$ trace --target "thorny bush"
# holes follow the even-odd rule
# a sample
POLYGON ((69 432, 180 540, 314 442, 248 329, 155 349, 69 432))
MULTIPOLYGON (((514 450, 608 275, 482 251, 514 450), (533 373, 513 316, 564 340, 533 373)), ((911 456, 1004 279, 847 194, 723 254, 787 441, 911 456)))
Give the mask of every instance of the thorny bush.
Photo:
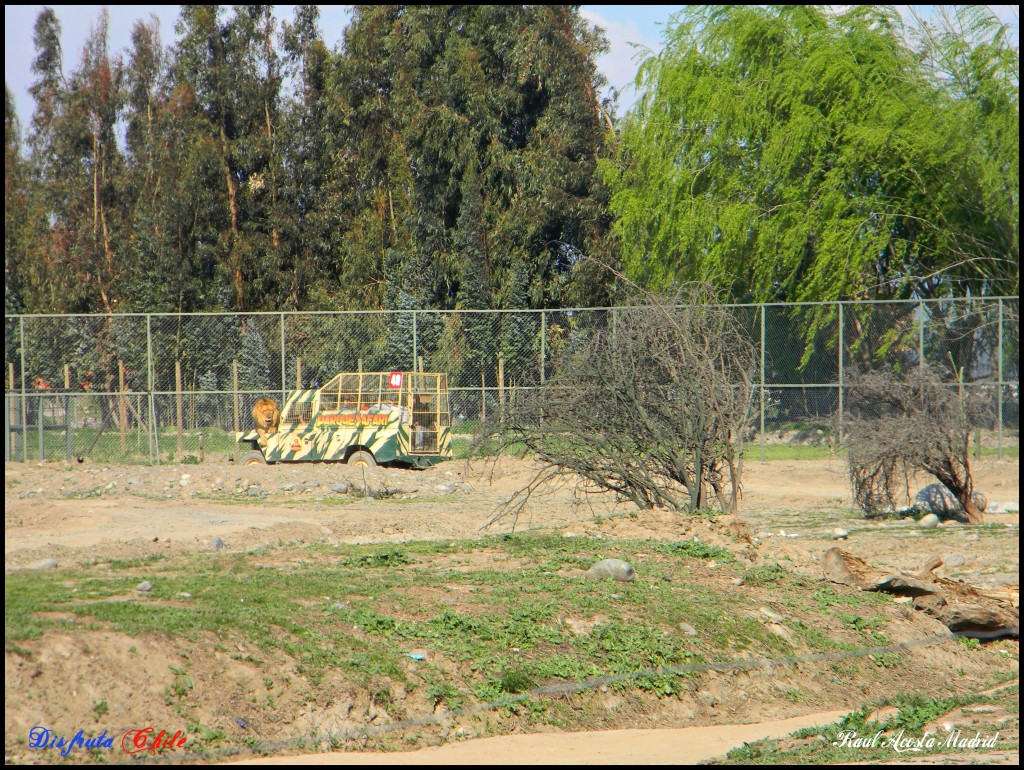
POLYGON ((664 507, 681 512, 717 506, 726 511, 737 511, 740 486, 742 440, 752 421, 753 376, 757 360, 753 344, 729 308, 721 306, 710 286, 688 285, 669 300, 649 299, 639 306, 613 310, 604 328, 594 329, 588 337, 564 352, 547 381, 523 392, 488 433, 506 449, 523 446, 541 460, 542 466, 530 483, 503 506, 491 522, 507 515, 517 515, 536 489, 560 481, 576 484, 578 493, 611 492, 641 508, 664 507))
POLYGON ((856 502, 867 513, 898 508, 901 494, 909 495, 910 480, 919 470, 931 474, 955 495, 971 523, 982 523, 984 514, 975 501, 969 453, 971 431, 986 419, 988 411, 970 388, 965 388, 961 377, 944 376, 933 365, 912 366, 903 375, 891 369, 854 374, 848 381, 844 412, 845 444, 848 450, 850 476, 856 502))

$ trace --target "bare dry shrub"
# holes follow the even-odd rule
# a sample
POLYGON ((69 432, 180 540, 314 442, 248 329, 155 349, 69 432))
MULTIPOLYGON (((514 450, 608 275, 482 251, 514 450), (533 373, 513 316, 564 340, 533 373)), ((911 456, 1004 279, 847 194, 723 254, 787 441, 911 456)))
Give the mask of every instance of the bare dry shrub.
POLYGON ((973 482, 969 457, 971 431, 987 417, 987 410, 963 387, 962 378, 944 377, 934 366, 913 366, 902 375, 890 369, 853 375, 845 392, 844 427, 851 481, 856 503, 868 513, 897 508, 901 494, 909 495, 910 480, 919 470, 932 474, 955 495, 971 523, 982 523, 983 515, 972 498, 973 482))
POLYGON ((729 308, 715 304, 717 299, 708 285, 687 286, 668 301, 650 299, 640 306, 615 310, 613 323, 592 331, 586 340, 562 356, 548 381, 526 392, 507 412, 504 419, 490 434, 506 449, 523 446, 544 463, 532 481, 501 509, 491 522, 509 514, 517 515, 534 491, 552 482, 569 481, 581 492, 611 492, 641 508, 661 507, 691 511, 716 505, 724 511, 737 511, 740 486, 742 439, 752 420, 752 375, 757 366, 754 346, 729 308))

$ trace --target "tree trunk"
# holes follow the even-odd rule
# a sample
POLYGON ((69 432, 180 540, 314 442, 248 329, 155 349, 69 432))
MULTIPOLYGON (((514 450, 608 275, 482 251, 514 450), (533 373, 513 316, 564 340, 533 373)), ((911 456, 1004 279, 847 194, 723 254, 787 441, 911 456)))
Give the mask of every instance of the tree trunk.
POLYGON ((954 491, 968 519, 968 523, 973 524, 980 524, 984 523, 984 514, 975 503, 973 495, 973 489, 968 489, 966 485, 958 492, 954 491))
POLYGON ((937 479, 952 492, 960 503, 967 517, 970 524, 979 524, 984 523, 984 516, 982 511, 978 508, 973 499, 973 483, 961 481, 956 474, 946 469, 940 469, 935 472, 937 479))

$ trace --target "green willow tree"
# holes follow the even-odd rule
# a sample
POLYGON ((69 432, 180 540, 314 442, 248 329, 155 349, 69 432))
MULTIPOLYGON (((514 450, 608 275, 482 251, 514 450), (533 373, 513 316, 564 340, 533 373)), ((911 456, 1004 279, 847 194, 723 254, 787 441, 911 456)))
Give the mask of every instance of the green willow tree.
MULTIPOLYGON (((914 49, 899 14, 892 8, 855 6, 842 14, 805 6, 694 6, 673 19, 663 51, 644 60, 637 77, 640 101, 622 125, 617 157, 603 166, 629 275, 648 287, 664 287, 680 281, 710 280, 725 298, 742 301, 804 301, 1007 294, 1018 292, 1018 128, 1017 51, 1006 44, 1005 29, 986 11, 974 10, 974 37, 949 27, 934 33, 928 56, 914 49)), ((824 308, 804 328, 808 343, 831 320, 834 309, 824 308)))

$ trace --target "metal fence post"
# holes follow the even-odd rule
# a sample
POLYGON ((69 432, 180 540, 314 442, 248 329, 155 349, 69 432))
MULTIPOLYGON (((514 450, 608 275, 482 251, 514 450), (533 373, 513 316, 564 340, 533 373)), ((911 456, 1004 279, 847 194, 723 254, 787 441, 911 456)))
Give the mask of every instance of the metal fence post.
POLYGON ((149 433, 150 439, 150 463, 160 465, 159 446, 158 425, 156 416, 154 392, 155 388, 155 371, 152 346, 152 314, 147 314, 146 319, 147 341, 147 383, 150 429, 149 433))
POLYGON ((841 450, 844 444, 843 421, 844 397, 844 346, 845 348, 844 333, 845 327, 843 302, 839 301, 838 306, 838 412, 838 445, 841 450))
POLYGON ((1003 344, 1004 340, 1003 331, 1003 303, 1001 297, 998 301, 998 352, 997 359, 998 363, 997 426, 997 455, 1000 461, 1003 457, 1003 383, 1004 373, 1003 344))
POLYGON ((766 309, 764 304, 760 305, 760 386, 759 390, 760 402, 760 443, 761 461, 766 461, 765 415, 765 383, 766 347, 765 337, 766 325, 766 309))
POLYGON ((412 318, 412 356, 411 369, 415 371, 418 351, 417 328, 417 314, 415 310, 411 310, 412 318))
POLYGON ((918 352, 919 356, 919 368, 923 368, 925 363, 924 356, 924 340, 925 318, 925 306, 923 300, 918 305, 919 317, 918 352))
POLYGON ((545 374, 546 364, 546 311, 542 309, 540 312, 541 318, 540 358, 540 383, 544 385, 546 376, 545 374))
POLYGON ((25 356, 26 342, 24 324, 24 316, 19 317, 20 338, 21 346, 20 355, 21 373, 20 371, 21 391, 20 397, 21 415, 20 441, 21 447, 22 462, 27 462, 27 420, 26 397, 27 386, 25 360, 25 356))
POLYGON ((45 460, 44 431, 44 401, 42 395, 37 395, 37 424, 38 444, 39 446, 37 460, 41 462, 45 460))
POLYGON ((285 330, 285 317, 283 312, 279 315, 280 329, 280 354, 281 376, 281 400, 282 410, 286 400, 286 353, 285 330))
POLYGON ((70 464, 72 457, 72 420, 70 412, 71 400, 66 391, 70 390, 67 380, 67 368, 65 368, 65 395, 63 396, 64 416, 65 462, 70 464))

